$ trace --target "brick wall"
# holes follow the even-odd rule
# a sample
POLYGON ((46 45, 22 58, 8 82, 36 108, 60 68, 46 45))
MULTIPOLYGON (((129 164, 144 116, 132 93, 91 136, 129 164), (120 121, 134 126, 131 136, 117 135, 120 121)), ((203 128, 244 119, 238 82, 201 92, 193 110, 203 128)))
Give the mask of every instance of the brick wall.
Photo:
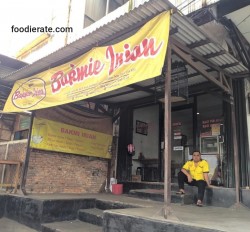
POLYGON ((27 193, 97 193, 101 191, 105 182, 107 174, 107 160, 96 158, 90 158, 86 156, 82 156, 67 154, 59 154, 54 152, 36 151, 37 152, 32 151, 30 158, 29 167, 27 175, 26 188, 27 193))
MULTIPOLYGON (((61 153, 49 151, 45 151, 33 149, 31 152, 25 188, 28 193, 97 193, 104 189, 107 176, 108 160, 99 158, 70 154, 61 153)), ((104 133, 112 134, 112 119, 109 117, 105 117, 86 113, 67 106, 55 107, 36 111, 36 117, 39 117, 64 123, 79 127, 104 133)))
POLYGON ((26 153, 27 143, 27 139, 23 140, 4 142, 0 143, 0 160, 4 160, 5 159, 9 160, 20 161, 24 162, 25 157, 26 153), (7 156, 6 154, 7 151, 7 156))

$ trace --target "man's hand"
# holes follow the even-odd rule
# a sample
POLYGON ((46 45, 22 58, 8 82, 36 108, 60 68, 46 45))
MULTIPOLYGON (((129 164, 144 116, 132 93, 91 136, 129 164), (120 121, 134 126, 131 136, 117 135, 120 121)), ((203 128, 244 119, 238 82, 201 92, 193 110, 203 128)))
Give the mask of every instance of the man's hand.
POLYGON ((203 173, 205 181, 206 181, 207 185, 207 187, 210 187, 210 181, 208 175, 208 173, 203 173))
POLYGON ((191 183, 193 180, 189 172, 186 170, 182 168, 181 170, 187 177, 189 183, 191 183))
POLYGON ((190 174, 189 176, 188 174, 187 179, 188 177, 188 181, 190 184, 193 180, 190 174))

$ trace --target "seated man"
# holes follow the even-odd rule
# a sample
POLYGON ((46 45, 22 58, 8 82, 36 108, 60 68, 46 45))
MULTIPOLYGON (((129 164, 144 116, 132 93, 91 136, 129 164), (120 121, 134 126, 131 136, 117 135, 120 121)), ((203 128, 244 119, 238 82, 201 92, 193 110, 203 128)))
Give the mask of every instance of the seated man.
POLYGON ((198 195, 197 206, 202 206, 202 202, 204 197, 205 187, 207 186, 205 185, 210 186, 208 174, 209 172, 209 166, 207 161, 201 159, 201 155, 199 151, 194 151, 192 155, 192 159, 186 162, 183 166, 181 170, 178 174, 179 193, 178 191, 177 194, 185 194, 184 187, 184 182, 192 186, 197 186, 198 188, 198 195))

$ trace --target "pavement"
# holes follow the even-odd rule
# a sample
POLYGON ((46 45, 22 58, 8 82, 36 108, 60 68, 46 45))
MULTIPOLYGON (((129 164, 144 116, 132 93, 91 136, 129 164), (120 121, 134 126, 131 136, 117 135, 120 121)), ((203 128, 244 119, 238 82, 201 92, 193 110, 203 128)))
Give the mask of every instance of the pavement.
MULTIPOLYGON (((101 200, 110 200, 136 205, 141 208, 117 209, 112 211, 118 214, 134 216, 163 222, 164 221, 181 224, 200 226, 205 228, 216 229, 221 231, 236 232, 250 232, 250 209, 245 207, 242 205, 235 205, 230 208, 215 207, 211 206, 198 207, 195 205, 188 205, 172 204, 167 209, 170 213, 166 220, 163 216, 163 209, 164 205, 163 202, 158 202, 150 200, 141 199, 130 197, 126 194, 120 195, 116 195, 104 193, 105 194, 47 194, 23 196, 29 198, 42 200, 57 199, 70 199, 93 198, 97 198, 101 200)), ((30 232, 35 231, 18 223, 2 217, 0 220, 0 232, 30 232)), ((75 227, 77 229, 77 222, 75 227)), ((76 229, 71 232, 77 231, 76 229)))
POLYGON ((101 227, 87 223, 78 220, 74 220, 75 221, 52 222, 54 223, 44 224, 45 226, 48 225, 49 225, 49 228, 53 229, 59 232, 67 232, 65 231, 74 232, 102 232, 102 227, 101 227))
POLYGON ((36 230, 32 229, 17 222, 6 218, 1 218, 0 221, 0 232, 36 232, 36 230))
POLYGON ((239 206, 230 208, 210 207, 212 206, 204 207, 198 207, 195 205, 189 205, 171 204, 170 208, 166 208, 170 213, 166 220, 163 216, 163 206, 149 207, 144 209, 140 208, 117 210, 115 212, 120 214, 146 218, 161 221, 166 221, 171 222, 175 224, 182 224, 196 226, 210 229, 214 229, 222 231, 235 232, 250 232, 250 210, 245 208, 244 206, 239 206))

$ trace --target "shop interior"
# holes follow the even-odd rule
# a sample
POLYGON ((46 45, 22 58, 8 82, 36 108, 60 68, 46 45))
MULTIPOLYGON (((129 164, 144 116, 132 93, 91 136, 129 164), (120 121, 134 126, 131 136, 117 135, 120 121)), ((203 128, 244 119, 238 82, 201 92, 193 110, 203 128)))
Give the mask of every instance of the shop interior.
MULTIPOLYGON (((171 150, 171 174, 172 182, 177 181, 177 175, 183 165, 187 160, 191 159, 193 150, 198 150, 202 153, 202 158, 208 160, 210 167, 210 171, 209 175, 213 185, 223 185, 222 166, 225 154, 224 149, 224 140, 223 101, 217 97, 210 94, 203 94, 205 95, 196 96, 185 101, 173 103, 172 108, 172 125, 171 129, 172 133, 171 150)), ((132 181, 161 182, 164 178, 163 161, 164 153, 164 128, 163 121, 164 115, 163 110, 164 104, 161 102, 158 103, 133 109, 133 139, 134 151, 132 155, 132 160, 131 177, 132 181)))

